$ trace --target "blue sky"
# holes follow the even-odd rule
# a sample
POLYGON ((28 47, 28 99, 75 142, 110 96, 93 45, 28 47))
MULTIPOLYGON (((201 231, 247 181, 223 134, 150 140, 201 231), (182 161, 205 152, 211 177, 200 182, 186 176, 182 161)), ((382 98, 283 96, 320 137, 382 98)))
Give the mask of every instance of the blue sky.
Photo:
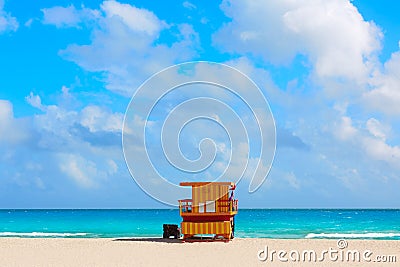
MULTIPOLYGON (((239 184, 237 195, 242 207, 283 207, 287 208, 320 207, 367 207, 399 207, 400 171, 400 20, 397 13, 400 7, 397 1, 347 1, 343 0, 321 1, 225 1, 208 4, 202 1, 29 1, 23 5, 15 1, 0 1, 0 208, 147 208, 164 206, 141 191, 130 175, 123 156, 121 134, 124 113, 135 90, 153 74, 173 64, 196 60, 214 61, 231 65, 246 74, 256 82, 268 100, 275 119, 277 134, 277 146, 275 160, 267 180, 257 192, 250 195, 247 191, 249 181, 245 177, 239 184)), ((194 133, 184 133, 190 139, 182 141, 182 148, 189 158, 198 154, 196 141, 207 136, 209 126, 200 124, 194 133)), ((169 99, 165 106, 177 104, 179 97, 169 99)), ((157 152, 155 157, 162 167, 165 161, 157 152)), ((227 150, 221 140, 221 159, 227 150)), ((163 169, 166 176, 176 174, 163 169)), ((214 175, 215 168, 203 176, 214 175)))

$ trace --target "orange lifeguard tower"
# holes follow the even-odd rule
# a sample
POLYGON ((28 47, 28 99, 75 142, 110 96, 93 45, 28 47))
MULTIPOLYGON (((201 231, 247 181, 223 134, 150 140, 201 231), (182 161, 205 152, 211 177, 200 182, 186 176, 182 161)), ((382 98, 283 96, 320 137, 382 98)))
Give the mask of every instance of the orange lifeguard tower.
POLYGON ((234 237, 234 226, 235 228, 234 217, 238 211, 238 201, 233 198, 233 192, 236 187, 234 183, 230 182, 181 182, 181 186, 192 186, 192 199, 187 199, 179 200, 180 215, 183 220, 181 223, 181 232, 183 235, 183 240, 189 240, 198 235, 213 235, 213 240, 223 240, 228 241, 234 237))

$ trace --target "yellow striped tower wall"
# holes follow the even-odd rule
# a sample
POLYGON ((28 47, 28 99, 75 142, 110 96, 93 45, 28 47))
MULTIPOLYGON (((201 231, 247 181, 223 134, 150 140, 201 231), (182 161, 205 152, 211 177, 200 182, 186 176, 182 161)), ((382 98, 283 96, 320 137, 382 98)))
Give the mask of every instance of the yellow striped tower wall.
POLYGON ((222 205, 220 201, 228 201, 229 197, 229 185, 222 185, 208 184, 210 185, 193 186, 192 188, 193 208, 193 212, 199 212, 199 204, 202 203, 204 204, 207 201, 216 201, 216 207, 215 212, 228 212, 228 207, 226 207, 226 202, 222 205))
POLYGON ((189 235, 206 234, 207 234, 230 235, 232 232, 231 225, 230 221, 224 221, 220 222, 182 222, 181 225, 181 233, 189 235))

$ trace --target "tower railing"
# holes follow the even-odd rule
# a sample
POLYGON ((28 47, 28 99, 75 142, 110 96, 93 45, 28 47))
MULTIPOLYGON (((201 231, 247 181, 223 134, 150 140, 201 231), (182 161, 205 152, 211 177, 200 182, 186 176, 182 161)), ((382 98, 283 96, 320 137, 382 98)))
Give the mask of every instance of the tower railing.
MULTIPOLYGON (((217 205, 217 210, 213 210, 212 212, 207 212, 207 210, 204 210, 204 212, 195 212, 198 213, 202 213, 229 212, 233 212, 238 210, 238 200, 236 199, 225 200, 219 199, 221 200, 217 200, 218 206, 217 205)), ((179 202, 179 206, 180 214, 183 214, 194 213, 193 208, 193 200, 191 199, 181 199, 183 200, 178 200, 179 202)))

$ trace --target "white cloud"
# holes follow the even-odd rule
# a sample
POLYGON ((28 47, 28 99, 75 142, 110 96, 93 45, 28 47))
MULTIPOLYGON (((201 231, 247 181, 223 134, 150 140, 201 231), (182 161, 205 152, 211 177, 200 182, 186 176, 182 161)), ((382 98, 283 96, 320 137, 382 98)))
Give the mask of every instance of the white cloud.
MULTIPOLYGON (((0 119, 2 126, 5 126, 13 116, 13 108, 11 102, 10 102, 7 100, 0 100, 0 119)), ((2 127, 3 129, 6 127, 2 127)))
POLYGON ((86 106, 81 112, 81 116, 80 123, 87 128, 92 132, 100 131, 119 132, 121 131, 122 127, 123 114, 119 113, 110 113, 104 110, 97 106, 86 106))
POLYGON ((54 25, 58 28, 77 27, 81 24, 86 20, 93 20, 99 15, 97 11, 82 7, 82 9, 76 9, 74 5, 71 5, 67 7, 58 6, 50 8, 45 8, 41 10, 43 14, 43 24, 49 24, 54 25))
MULTIPOLYGON (((34 116, 32 122, 33 126, 39 137, 38 146, 44 149, 52 149, 57 150, 65 148, 66 144, 78 150, 84 148, 81 146, 101 146, 101 144, 117 144, 116 139, 119 139, 119 135, 121 131, 122 127, 123 114, 116 112, 112 112, 106 108, 94 105, 89 105, 79 110, 73 110, 63 107, 63 103, 60 105, 44 105, 38 95, 31 94, 25 98, 27 102, 34 107, 40 109, 43 113, 34 116), (83 140, 89 143, 82 144, 83 140)), ((67 87, 63 86, 60 101, 68 101, 73 96, 68 92, 67 87)))
POLYGON ((192 10, 197 8, 196 5, 195 5, 192 3, 188 1, 184 1, 182 5, 187 9, 192 10))
MULTIPOLYGON (((310 149, 306 151, 284 147, 276 168, 281 175, 276 175, 274 189, 289 190, 293 192, 327 191, 336 194, 333 188, 358 190, 360 185, 367 182, 372 186, 375 177, 398 177, 399 148, 390 137, 390 121, 374 119, 379 117, 357 109, 358 97, 362 91, 371 71, 375 71, 369 82, 372 89, 362 98, 368 107, 389 114, 398 114, 399 62, 396 52, 379 72, 374 54, 379 50, 381 34, 379 29, 371 22, 366 22, 349 1, 272 1, 224 2, 222 7, 232 21, 221 28, 213 40, 225 50, 242 56, 226 62, 238 68, 253 78, 267 96, 279 124, 309 145, 310 149), (268 70, 258 67, 264 65, 258 60, 255 68, 254 56, 278 65, 290 63, 299 53, 306 56, 316 79, 309 79, 307 70, 291 81, 285 81, 286 69, 278 79, 288 84, 277 87, 268 70), (334 92, 338 90, 358 91, 357 96, 327 101, 326 93, 314 90, 324 78, 322 85, 334 92), (337 84, 325 82, 337 78, 337 84)), ((155 72, 173 63, 192 58, 199 42, 197 34, 191 25, 163 21, 151 11, 115 1, 104 1, 96 11, 72 6, 60 10, 59 20, 48 15, 58 7, 47 9, 48 22, 59 27, 87 27, 90 32, 90 44, 72 44, 59 53, 66 59, 73 61, 87 71, 98 72, 103 77, 108 89, 129 96, 134 88, 155 72)), ((105 148, 92 140, 103 141, 103 133, 114 135, 119 133, 122 122, 122 114, 111 111, 101 106, 91 105, 73 111, 60 104, 45 106, 39 96, 31 94, 25 100, 44 112, 32 118, 38 136, 40 148, 61 153, 54 165, 79 185, 88 188, 101 184, 96 176, 105 178, 119 173, 119 148, 105 148)), ((223 172, 230 150, 236 149, 245 151, 244 147, 228 148, 217 139, 217 153, 221 154, 211 169, 209 178, 215 178, 212 172, 223 172)), ((240 151, 244 157, 234 158, 232 178, 249 156, 240 151)), ((139 116, 134 118, 133 127, 125 130, 134 135, 144 122, 139 116)), ((65 86, 62 90, 64 99, 74 94, 65 86)), ((250 158, 248 168, 255 168, 258 158, 250 158)), ((210 130, 204 127, 195 132, 200 135, 210 130)), ((264 166, 261 161, 260 168, 267 170, 270 166, 264 166)), ((129 147, 134 151, 138 147, 129 147)), ((186 8, 191 8, 187 1, 186 8)))
POLYGON ((100 177, 104 177, 105 174, 101 172, 97 169, 96 164, 92 161, 86 159, 79 155, 69 154, 60 154, 59 157, 59 166, 61 171, 74 180, 78 185, 82 187, 89 188, 96 187, 97 185, 94 179, 98 179, 100 177))
MULTIPOLYGON (((380 121, 372 117, 369 110, 359 110, 361 102, 356 98, 351 97, 327 102, 326 93, 317 91, 304 94, 296 88, 283 90, 279 89, 273 82, 268 71, 256 68, 252 62, 244 57, 230 61, 229 65, 235 66, 251 77, 264 91, 270 103, 276 119, 277 124, 293 130, 310 148, 309 152, 283 149, 278 149, 272 172, 266 183, 275 188, 280 188, 284 185, 295 188, 296 182, 289 186, 291 172, 295 173, 298 183, 302 190, 311 192, 314 188, 324 188, 329 191, 333 188, 341 190, 350 190, 354 195, 358 192, 367 192, 373 196, 377 187, 384 191, 384 185, 375 185, 375 182, 380 183, 383 178, 392 182, 398 179, 398 152, 399 148, 396 144, 396 139, 392 140, 390 120, 380 121), (319 159, 315 157, 319 153, 325 156, 319 159), (277 172, 281 173, 277 176, 273 176, 277 172)), ((349 87, 349 82, 341 85, 349 87)))
POLYGON ((64 85, 63 85, 61 90, 64 98, 70 98, 71 96, 70 91, 69 93, 70 89, 71 88, 69 88, 64 85))
POLYGON ((316 73, 320 76, 333 76, 354 78, 363 80, 369 73, 368 66, 369 60, 373 60, 374 52, 380 48, 381 31, 371 22, 366 22, 355 7, 348 1, 339 0, 337 1, 316 1, 289 11, 284 16, 284 20, 287 27, 300 37, 300 41, 304 43, 305 48, 311 59, 315 64, 316 73))
POLYGON ((397 168, 395 169, 400 169, 399 163, 400 161, 400 147, 398 146, 391 146, 386 143, 381 139, 368 137, 366 137, 361 140, 362 141, 362 145, 367 154, 373 158, 373 159, 378 160, 384 161, 390 164, 391 166, 397 168))
POLYGON ((342 147, 343 145, 343 153, 354 153, 353 149, 362 152, 365 162, 369 162, 371 164, 375 164, 375 161, 382 161, 389 164, 396 169, 399 168, 398 163, 400 159, 400 147, 395 145, 388 144, 387 139, 389 132, 390 134, 391 127, 383 124, 375 118, 368 119, 365 123, 365 129, 363 129, 363 125, 354 126, 351 118, 344 115, 339 123, 334 124, 333 133, 336 138, 341 142, 336 142, 335 146, 342 147), (348 147, 350 143, 352 147, 348 147))
POLYGON ((151 36, 157 36, 161 29, 166 26, 164 22, 160 21, 154 13, 145 9, 137 8, 128 4, 122 4, 116 1, 104 1, 101 6, 102 10, 106 13, 106 17, 111 18, 115 16, 121 19, 126 26, 127 26, 132 30, 138 32, 144 32, 151 36))
POLYGON ((374 76, 370 81, 372 89, 363 95, 363 99, 365 104, 369 109, 376 110, 388 115, 395 116, 400 114, 400 52, 396 52, 392 54, 390 59, 386 62, 382 71, 377 71, 374 76))
POLYGON ((375 137, 383 140, 384 141, 386 140, 386 136, 387 136, 386 132, 388 131, 388 127, 383 126, 378 120, 374 118, 369 118, 366 124, 367 129, 371 135, 372 134, 375 137))
POLYGON ((25 97, 25 99, 31 106, 39 109, 43 111, 46 108, 42 105, 40 96, 32 94, 34 93, 32 92, 30 92, 30 95, 25 97))
POLYGON ((340 123, 335 126, 334 132, 337 137, 342 140, 347 140, 351 139, 357 134, 357 130, 352 124, 352 120, 350 117, 344 116, 341 119, 340 123))
POLYGON ((12 16, 11 15, 11 14, 4 11, 4 0, 0 0, 0 34, 4 32, 11 31, 15 31, 18 29, 19 25, 19 24, 16 18, 12 16))
MULTIPOLYGON (((15 119, 12 112, 12 104, 7 101, 0 101, 0 149, 4 149, 2 158, 8 162, 18 159, 22 166, 8 171, 11 177, 14 173, 17 182, 35 186, 40 189, 45 189, 56 183, 49 178, 56 177, 68 177, 78 186, 84 188, 99 188, 106 184, 107 179, 116 175, 123 160, 120 148, 120 135, 122 124, 122 114, 108 110, 99 106, 91 105, 85 107, 80 110, 71 110, 63 107, 63 101, 68 101, 70 97, 76 97, 63 85, 58 99, 60 103, 49 105, 44 104, 39 96, 31 92, 26 98, 27 103, 43 112, 23 119, 15 119), (11 139, 19 142, 10 150, 6 150, 11 143, 11 139), (30 140, 25 145, 21 145, 20 141, 30 140), (6 142, 7 146, 1 146, 2 141, 6 142), (30 156, 35 153, 34 159, 30 156), (31 127, 27 130, 27 124, 31 127), (32 173, 32 177, 27 174, 32 173)), ((61 179, 59 184, 66 184, 61 179)))
POLYGON ((326 1, 319 0, 315 1, 256 1, 238 2, 226 0, 221 6, 226 15, 230 17, 232 21, 223 26, 214 37, 215 43, 220 46, 222 50, 239 53, 248 53, 262 58, 266 61, 277 64, 288 63, 299 53, 307 55, 314 66, 315 73, 320 77, 342 77, 358 81, 363 80, 369 73, 370 61, 374 61, 374 54, 380 47, 381 32, 373 23, 365 21, 351 2, 342 0, 326 1))
POLYGON ((33 116, 33 124, 40 137, 38 142, 38 146, 44 149, 59 149, 63 147, 67 143, 74 142, 73 137, 70 133, 70 129, 73 124, 77 121, 78 112, 64 109, 56 105, 52 105, 46 106, 42 105, 44 113, 33 116))
MULTIPOLYGON (((197 34, 191 25, 186 24, 170 25, 160 19, 151 11, 115 1, 104 1, 101 5, 101 9, 96 11, 101 15, 95 20, 96 26, 91 31, 91 44, 83 45, 71 44, 59 54, 66 59, 74 62, 86 70, 101 74, 106 83, 106 87, 111 90, 130 97, 135 89, 151 75, 170 65, 180 61, 190 59, 196 54, 195 50, 199 42, 197 34), (173 42, 164 43, 159 37, 163 32, 170 36, 173 42)), ((79 15, 80 20, 85 21, 88 19, 83 15, 79 15)))
MULTIPOLYGON (((265 91, 276 117, 277 123, 295 131, 311 148, 309 154, 277 156, 279 163, 275 168, 293 171, 302 183, 305 179, 309 183, 320 188, 326 184, 338 188, 344 187, 354 192, 362 190, 374 194, 375 182, 383 177, 398 179, 399 146, 390 137, 390 129, 395 125, 387 126, 394 121, 387 120, 383 123, 374 118, 371 112, 372 108, 387 114, 399 114, 400 89, 400 57, 395 52, 380 72, 380 63, 376 56, 380 49, 382 33, 374 23, 365 21, 354 6, 348 1, 259 1, 243 2, 225 1, 222 6, 224 12, 233 20, 220 29, 214 36, 214 42, 223 50, 242 56, 237 60, 229 62, 242 70, 257 82, 265 91), (302 81, 300 77, 294 84, 294 89, 290 88, 289 81, 279 89, 272 81, 268 82, 269 73, 255 68, 254 63, 245 59, 244 55, 251 59, 257 57, 277 65, 290 63, 297 54, 306 55, 313 71, 306 81, 302 81), (324 159, 314 158, 317 153, 324 154, 324 159), (373 89, 365 93, 367 86, 373 89)), ((289 182, 290 174, 279 178, 289 182)), ((301 183, 305 188, 309 185, 301 183)), ((308 74, 302 71, 300 75, 308 74)))
POLYGON ((0 143, 12 144, 16 144, 28 140, 30 136, 28 129, 28 124, 26 120, 22 119, 18 119, 14 117, 13 108, 12 103, 6 100, 0 100, 0 143))

